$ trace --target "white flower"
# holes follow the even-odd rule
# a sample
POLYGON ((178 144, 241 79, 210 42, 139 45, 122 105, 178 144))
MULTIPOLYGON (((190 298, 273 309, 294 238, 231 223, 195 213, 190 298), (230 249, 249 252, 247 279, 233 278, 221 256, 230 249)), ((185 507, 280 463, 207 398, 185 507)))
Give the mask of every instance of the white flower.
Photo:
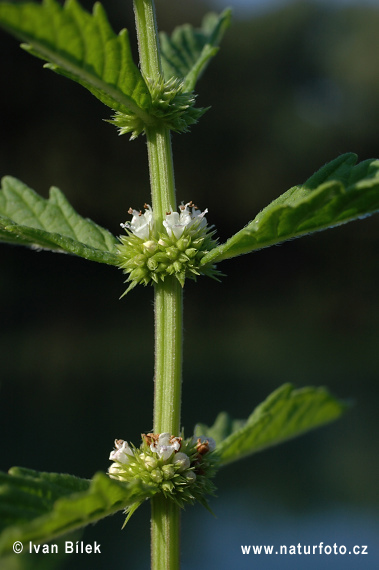
POLYGON ((117 479, 123 471, 123 470, 121 466, 116 464, 117 463, 111 463, 113 464, 109 467, 108 472, 109 476, 110 476, 117 479))
POLYGON ((180 213, 172 211, 166 214, 166 218, 163 224, 169 237, 174 237, 179 240, 186 228, 190 229, 192 227, 196 228, 196 230, 206 228, 207 222, 205 215, 208 211, 207 209, 202 212, 196 208, 196 206, 191 202, 187 203, 187 204, 179 206, 180 213))
POLYGON ((115 461, 119 463, 128 463, 130 459, 130 456, 134 456, 133 452, 127 442, 123 440, 115 440, 115 449, 110 454, 109 458, 111 461, 115 461))
POLYGON ((146 456, 144 458, 146 468, 150 471, 157 468, 158 464, 158 460, 153 457, 149 455, 142 454, 140 454, 140 458, 142 455, 146 456))
POLYGON ((189 456, 182 452, 178 452, 177 454, 176 452, 174 459, 173 458, 173 463, 177 465, 179 472, 181 472, 189 468, 190 466, 190 461, 189 456))
POLYGON ((153 452, 157 453, 159 457, 165 461, 175 452, 179 451, 181 444, 181 439, 173 436, 168 433, 163 433, 159 435, 158 440, 150 444, 150 448, 153 452))
MULTIPOLYGON (((206 228, 207 222, 205 215, 208 211, 206 208, 202 213, 191 201, 183 205, 179 205, 179 213, 171 211, 166 214, 166 218, 162 223, 169 237, 178 240, 182 235, 185 229, 192 229, 196 231, 206 228)), ((154 229, 154 224, 153 211, 150 205, 144 204, 145 212, 139 211, 131 208, 127 211, 132 217, 132 221, 120 224, 122 228, 130 231, 139 238, 146 240, 144 246, 148 251, 153 252, 156 247, 156 242, 150 239, 152 233, 154 229)), ((162 246, 165 242, 158 241, 162 246)))
POLYGON ((121 224, 122 228, 130 230, 133 234, 142 239, 146 240, 150 237, 150 233, 153 229, 154 226, 153 213, 152 209, 150 205, 145 204, 145 213, 130 208, 128 213, 133 215, 131 222, 126 222, 125 224, 121 224))

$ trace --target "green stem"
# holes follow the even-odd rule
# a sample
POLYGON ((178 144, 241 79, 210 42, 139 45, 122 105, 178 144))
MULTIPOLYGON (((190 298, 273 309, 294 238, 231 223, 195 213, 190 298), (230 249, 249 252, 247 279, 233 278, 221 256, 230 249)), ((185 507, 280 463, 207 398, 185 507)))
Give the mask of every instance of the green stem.
POLYGON ((182 290, 180 284, 174 277, 166 278, 164 284, 155 286, 155 383, 154 406, 154 433, 168 432, 174 435, 179 435, 180 431, 181 379, 182 357, 182 290))
POLYGON ((174 173, 171 145, 170 132, 167 128, 158 129, 150 128, 146 128, 146 133, 149 162, 150 180, 152 199, 152 205, 157 231, 162 231, 163 228, 162 223, 165 218, 166 213, 172 209, 176 209, 176 203, 174 173))
MULTIPOLYGON (((153 429, 154 433, 162 433, 167 432, 178 436, 180 431, 181 387, 182 349, 182 290, 178 281, 173 277, 167 277, 163 283, 155 286, 155 363, 154 418, 153 429)), ((180 510, 178 506, 162 495, 157 495, 151 499, 152 507, 151 530, 151 570, 178 570, 180 566, 180 510)))
MULTIPOLYGON (((177 436, 180 432, 182 345, 183 318, 182 313, 182 288, 175 277, 166 277, 165 282, 155 285, 155 347, 154 412, 153 433, 162 433, 167 432, 177 436)), ((171 501, 159 495, 152 498, 151 541, 152 570, 177 570, 180 565, 180 508, 171 501)), ((153 210, 156 224, 159 229, 163 229, 162 224, 165 214, 171 207, 175 207, 175 194, 171 147, 168 130, 147 132, 153 210)))
MULTIPOLYGON (((180 430, 182 347, 182 290, 178 281, 172 277, 167 277, 164 282, 155 285, 155 359, 154 422, 153 429, 154 433, 168 432, 179 436, 180 430)), ((175 188, 170 132, 165 128, 146 127, 145 131, 147 142, 153 212, 157 232, 162 231, 166 212, 176 207, 175 188)), ((153 570, 178 570, 180 563, 180 508, 161 494, 152 498, 151 541, 151 565, 153 570)), ((144 76, 154 81, 162 78, 162 71, 154 4, 153 0, 134 0, 134 9, 136 21, 141 70, 144 76)))
POLYGON ((139 54, 140 58, 140 67, 144 76, 152 80, 157 79, 162 75, 162 69, 160 57, 160 50, 155 11, 154 0, 134 0, 134 9, 137 33, 139 54))
POLYGON ((180 566, 180 508, 162 495, 158 495, 152 499, 152 507, 151 530, 152 539, 151 556, 151 566, 152 570, 178 570, 180 566))

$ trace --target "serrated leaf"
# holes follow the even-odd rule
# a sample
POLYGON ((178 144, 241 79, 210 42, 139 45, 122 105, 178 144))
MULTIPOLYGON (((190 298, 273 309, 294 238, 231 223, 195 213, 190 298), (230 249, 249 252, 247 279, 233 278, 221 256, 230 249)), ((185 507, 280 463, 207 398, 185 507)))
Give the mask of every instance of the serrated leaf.
POLYGON ((118 36, 113 32, 102 5, 96 2, 92 14, 88 13, 74 0, 67 0, 63 7, 55 0, 44 0, 42 4, 29 2, 20 4, 0 2, 0 26, 27 44, 24 47, 34 55, 48 62, 47 66, 54 71, 76 81, 86 88, 105 104, 116 111, 125 112, 130 110, 144 120, 150 120, 146 111, 150 106, 151 100, 148 88, 139 70, 133 62, 127 30, 122 30, 118 36))
POLYGON ((230 26, 231 18, 231 10, 227 9, 219 15, 212 13, 207 14, 204 18, 200 29, 195 29, 191 25, 187 24, 175 28, 170 38, 165 32, 160 33, 161 52, 162 64, 165 79, 168 80, 173 77, 176 77, 184 80, 184 91, 192 91, 197 81, 205 69, 210 60, 218 51, 218 47, 226 30, 230 26))
POLYGON ((213 426, 209 428, 203 424, 196 425, 195 436, 203 435, 215 439, 222 464, 228 464, 269 447, 280 443, 337 419, 347 408, 347 404, 332 397, 326 389, 310 387, 296 390, 291 384, 285 384, 274 392, 261 404, 252 413, 246 421, 233 420, 224 412, 217 417, 213 426))
POLYGON ((73 254, 97 262, 116 265, 118 258, 115 247, 118 241, 109 231, 99 226, 92 221, 81 217, 72 207, 58 188, 52 187, 50 191, 50 196, 48 200, 44 199, 20 181, 12 177, 7 176, 2 179, 2 186, 0 190, 0 241, 73 254))
POLYGON ((369 159, 356 165, 357 157, 354 153, 347 153, 327 164, 302 185, 293 187, 260 212, 253 221, 223 244, 210 251, 202 260, 202 264, 213 263, 281 243, 287 240, 330 228, 379 212, 379 159, 369 159))
POLYGON ((0 473, 0 554, 5 554, 12 550, 12 545, 16 540, 24 543, 28 541, 43 542, 87 525, 152 496, 153 492, 150 487, 137 480, 132 483, 122 483, 110 478, 104 473, 97 473, 91 481, 64 474, 46 473, 20 468, 12 468, 8 474, 0 473))

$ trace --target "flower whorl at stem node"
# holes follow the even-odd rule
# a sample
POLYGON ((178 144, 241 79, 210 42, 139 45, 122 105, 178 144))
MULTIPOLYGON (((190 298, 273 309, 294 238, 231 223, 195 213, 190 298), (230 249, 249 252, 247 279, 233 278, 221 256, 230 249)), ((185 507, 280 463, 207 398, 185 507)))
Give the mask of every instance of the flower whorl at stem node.
POLYGON ((174 276, 183 287, 186 278, 196 280, 197 276, 203 274, 216 279, 222 275, 212 264, 201 266, 201 260, 205 254, 217 245, 217 241, 212 238, 215 233, 208 225, 205 216, 207 209, 202 212, 192 202, 179 206, 179 212, 170 211, 166 213, 162 232, 156 232, 153 211, 149 205, 145 204, 145 212, 129 209, 132 220, 121 225, 128 235, 119 237, 121 243, 118 247, 119 259, 119 267, 130 276, 127 280, 130 284, 124 295, 140 283, 144 285, 162 282, 168 276, 174 276))
POLYGON ((120 135, 124 134, 131 133, 130 140, 134 140, 144 131, 147 126, 155 128, 160 127, 165 127, 175 132, 180 133, 188 132, 191 125, 196 124, 199 119, 209 108, 194 108, 196 96, 191 92, 183 92, 184 82, 177 78, 173 77, 165 82, 163 78, 158 78, 157 80, 145 79, 147 85, 151 96, 151 106, 147 111, 150 116, 150 123, 147 125, 134 111, 116 112, 112 119, 107 121, 117 127, 120 135))
MULTIPOLYGON (((204 437, 184 439, 167 433, 157 434, 156 433, 142 434, 142 442, 139 449, 120 439, 115 440, 115 448, 110 454, 109 459, 113 462, 108 471, 109 477, 125 482, 131 482, 138 479, 154 488, 156 493, 161 493, 182 508, 197 501, 209 509, 205 496, 214 494, 215 486, 211 480, 217 471, 218 455, 214 453, 216 445, 213 439, 204 437)), ((141 503, 136 503, 127 508, 128 519, 141 503)))

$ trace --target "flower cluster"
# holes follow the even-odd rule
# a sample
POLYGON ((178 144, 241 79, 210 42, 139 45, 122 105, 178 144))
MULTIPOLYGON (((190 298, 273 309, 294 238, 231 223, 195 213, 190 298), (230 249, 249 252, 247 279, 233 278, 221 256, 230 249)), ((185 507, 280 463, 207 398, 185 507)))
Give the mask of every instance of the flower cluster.
MULTIPOLYGON (((216 446, 213 438, 194 437, 187 440, 167 433, 157 434, 156 433, 142 434, 142 443, 139 449, 122 440, 115 440, 115 448, 110 454, 109 459, 113 462, 108 471, 110 477, 125 482, 131 482, 137 479, 150 486, 155 487, 155 492, 159 492, 183 508, 187 504, 191 504, 198 501, 208 508, 205 496, 214 493, 215 488, 211 480, 217 469, 217 455, 214 451, 216 446)), ((127 509, 130 514, 140 505, 138 503, 127 509)))
MULTIPOLYGON (((209 108, 197 108, 194 106, 196 97, 192 92, 183 92, 184 84, 180 79, 173 77, 165 82, 163 78, 153 81, 146 78, 146 83, 148 87, 151 99, 150 107, 146 110, 149 115, 149 126, 157 127, 163 126, 175 132, 181 133, 188 132, 190 126, 197 123, 199 119, 209 108)), ((147 126, 141 116, 133 111, 126 110, 123 112, 117 111, 113 117, 109 122, 117 127, 120 135, 128 133, 131 133, 131 140, 137 138, 144 130, 147 126)))
POLYGON ((208 226, 205 216, 207 209, 202 212, 192 203, 179 206, 179 212, 167 211, 163 226, 163 231, 157 232, 155 226, 152 208, 145 203, 145 212, 130 209, 128 213, 132 215, 132 220, 120 225, 126 230, 126 235, 119 238, 121 243, 118 247, 119 257, 119 265, 129 276, 127 280, 130 284, 124 295, 140 283, 144 285, 161 282, 168 276, 174 276, 183 287, 186 278, 195 279, 201 274, 216 278, 221 275, 212 264, 201 265, 201 261, 205 254, 216 246, 217 242, 213 239, 214 231, 208 226))

